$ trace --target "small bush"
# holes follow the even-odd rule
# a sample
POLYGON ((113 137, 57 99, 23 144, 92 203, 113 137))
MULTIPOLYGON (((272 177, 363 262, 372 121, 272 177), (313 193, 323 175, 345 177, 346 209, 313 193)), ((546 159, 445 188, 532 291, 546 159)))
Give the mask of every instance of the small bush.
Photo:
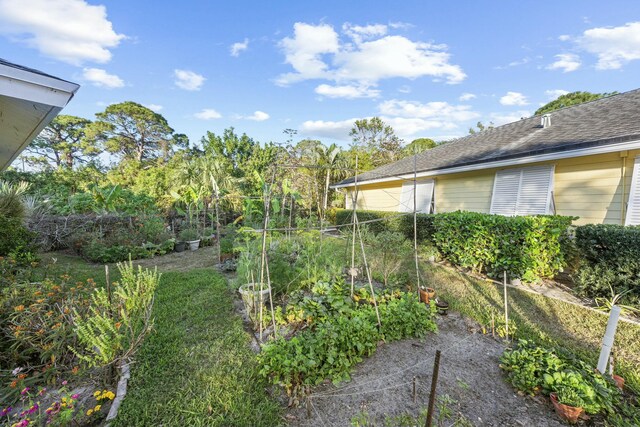
POLYGON ((37 253, 36 235, 25 227, 20 219, 0 216, 0 256, 7 256, 12 255, 19 262, 31 259, 37 253))
POLYGON ((576 285, 575 290, 579 295, 592 298, 611 298, 611 293, 624 295, 622 302, 636 305, 640 304, 640 227, 634 226, 606 225, 600 224, 580 226, 576 228, 575 244, 582 259, 578 271, 574 274, 573 278, 576 285))
MULTIPOLYGON (((413 214, 404 214, 396 212, 382 211, 357 210, 358 220, 361 223, 367 221, 383 219, 385 220, 363 224, 363 227, 376 234, 385 231, 389 231, 401 233, 408 239, 413 240, 414 236, 414 221, 413 214)), ((417 235, 419 241, 429 241, 432 237, 434 232, 433 223, 435 215, 420 213, 416 215, 417 235)), ((349 224, 353 222, 352 218, 353 210, 337 209, 335 215, 335 224, 340 225, 349 224)), ((343 227, 344 230, 350 227, 343 227)))

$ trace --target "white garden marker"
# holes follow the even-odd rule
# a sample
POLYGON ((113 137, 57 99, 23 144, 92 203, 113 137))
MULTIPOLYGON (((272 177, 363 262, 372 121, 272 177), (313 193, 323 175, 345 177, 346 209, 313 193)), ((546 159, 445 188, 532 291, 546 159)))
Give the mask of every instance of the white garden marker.
POLYGON ((605 333, 599 358, 597 368, 600 373, 605 373, 606 368, 613 345, 618 322, 620 317, 621 309, 619 306, 614 305, 611 310, 605 333))

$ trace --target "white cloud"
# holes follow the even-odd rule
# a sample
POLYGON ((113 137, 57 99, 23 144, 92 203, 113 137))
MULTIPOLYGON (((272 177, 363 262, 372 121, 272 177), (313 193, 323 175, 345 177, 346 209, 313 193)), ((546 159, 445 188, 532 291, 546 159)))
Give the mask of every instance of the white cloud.
POLYGON ((517 121, 523 118, 531 117, 531 112, 524 110, 520 110, 514 112, 500 113, 498 112, 490 114, 490 120, 495 126, 499 126, 505 124, 517 121))
POLYGON ((174 69, 175 82, 176 86, 189 91, 195 91, 200 90, 206 79, 205 77, 199 74, 188 70, 174 69))
POLYGON ((147 104, 145 106, 155 112, 158 112, 162 110, 163 108, 163 106, 158 104, 147 104))
POLYGON ((285 55, 285 62, 291 65, 294 71, 280 75, 276 81, 277 84, 286 85, 305 80, 322 79, 335 82, 342 86, 375 86, 379 80, 398 77, 412 79, 428 76, 451 83, 458 83, 465 79, 466 75, 459 66, 450 63, 450 56, 445 45, 411 41, 406 37, 387 34, 388 27, 380 24, 364 26, 357 26, 347 23, 343 27, 344 34, 348 37, 348 41, 341 41, 339 35, 332 26, 325 24, 314 25, 297 22, 294 26, 294 35, 283 39, 279 44, 285 55))
POLYGON ((528 105, 528 101, 526 97, 522 93, 510 91, 505 95, 500 98, 500 103, 503 105, 512 106, 517 105, 519 106, 528 105))
POLYGON ((125 35, 116 33, 107 17, 106 7, 102 5, 92 5, 82 0, 0 0, 0 34, 5 34, 39 51, 44 55, 75 65, 80 65, 87 61, 101 63, 107 63, 112 57, 110 49, 117 47, 125 35))
POLYGON ((263 121, 267 120, 271 117, 268 113, 261 111, 258 110, 253 113, 253 115, 249 116, 241 117, 248 120, 259 121, 263 121))
POLYGON ((321 84, 315 88, 315 92, 320 95, 331 98, 345 98, 349 99, 362 98, 374 98, 380 96, 380 91, 366 86, 340 85, 333 86, 326 84, 321 84))
POLYGON ((407 118, 435 119, 439 121, 464 121, 481 117, 478 113, 471 111, 469 106, 463 105, 454 106, 446 102, 436 102, 420 103, 415 101, 393 100, 389 100, 381 103, 378 107, 381 114, 388 116, 393 116, 407 118))
POLYGON ((215 110, 213 109, 204 109, 194 115, 197 118, 203 120, 209 120, 218 119, 222 117, 222 115, 215 110))
POLYGON ((286 37, 280 42, 280 46, 285 54, 285 62, 291 65, 294 69, 296 73, 289 73, 281 75, 277 80, 278 85, 286 85, 308 79, 327 78, 331 75, 328 70, 328 65, 322 60, 321 55, 325 54, 336 53, 339 48, 338 35, 330 25, 322 24, 316 26, 303 23, 294 23, 294 37, 286 37))
POLYGON ((411 93, 411 87, 408 86, 408 85, 404 85, 397 89, 398 92, 406 94, 409 93, 411 93))
POLYGON ((571 36, 569 35, 561 35, 557 38, 561 41, 569 41, 571 38, 571 36))
POLYGON ((342 29, 345 34, 352 38, 354 42, 360 44, 363 40, 367 40, 372 38, 377 37, 383 36, 387 34, 387 26, 382 24, 367 25, 365 26, 351 25, 353 24, 347 22, 343 24, 342 29))
POLYGON ((569 93, 570 92, 562 89, 554 89, 552 90, 546 90, 545 93, 551 101, 561 96, 569 93))
POLYGON ((596 68, 601 70, 612 69, 619 69, 627 62, 640 59, 640 21, 628 23, 622 26, 605 28, 605 27, 594 28, 584 31, 582 36, 578 38, 577 43, 584 50, 597 56, 598 60, 596 68))
POLYGON ((546 67, 547 69, 554 70, 559 69, 566 73, 574 71, 578 69, 581 65, 580 57, 577 54, 566 53, 562 54, 555 55, 556 61, 546 67))
POLYGON ((232 44, 230 48, 230 52, 232 56, 237 57, 239 56, 241 52, 247 49, 249 44, 249 41, 246 37, 243 42, 237 42, 232 44))
POLYGON ((471 93, 463 93, 459 98, 459 100, 463 102, 466 101, 477 98, 477 97, 475 94, 471 93))
POLYGON ((82 77, 93 85, 98 87, 115 88, 120 88, 124 86, 124 82, 121 78, 114 74, 110 74, 103 69, 93 68, 84 68, 83 71, 82 77))
POLYGON ((341 140, 350 140, 348 135, 350 130, 354 125, 354 123, 359 118, 354 118, 352 119, 337 121, 311 120, 303 122, 300 128, 301 132, 306 135, 331 138, 341 140))

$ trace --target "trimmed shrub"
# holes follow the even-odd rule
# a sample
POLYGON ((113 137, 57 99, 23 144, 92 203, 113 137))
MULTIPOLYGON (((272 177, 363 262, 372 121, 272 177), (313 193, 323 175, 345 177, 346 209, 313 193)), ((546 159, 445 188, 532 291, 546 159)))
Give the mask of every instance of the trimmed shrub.
POLYGON ((585 225, 576 228, 575 241, 581 260, 580 268, 573 278, 576 285, 575 290, 579 295, 592 298, 611 298, 611 293, 618 294, 625 294, 622 301, 627 303, 640 304, 640 227, 636 226, 607 225, 599 224, 597 225, 585 225))
MULTIPOLYGON (((574 218, 561 216, 523 216, 509 217, 471 212, 458 211, 450 213, 417 215, 418 240, 424 243, 433 243, 439 252, 451 263, 496 277, 506 270, 510 277, 516 277, 528 282, 547 277, 552 277, 566 265, 565 255, 569 240, 568 229, 574 218)), ((386 230, 402 233, 406 238, 413 239, 413 214, 400 215, 396 212, 366 211, 358 210, 358 217, 361 222, 374 219, 383 219, 382 221, 365 224, 366 228, 376 234, 386 230)), ((341 210, 336 213, 336 224, 349 224, 352 220, 352 210, 341 210)))
POLYGON ((565 263, 563 247, 564 241, 568 240, 568 229, 574 217, 552 216, 518 216, 512 217, 459 211, 435 215, 434 224, 435 231, 433 239, 438 250, 452 263, 478 271, 485 271, 489 276, 498 277, 504 270, 513 278, 520 278, 524 281, 529 282, 546 277, 552 277, 563 268, 565 263))

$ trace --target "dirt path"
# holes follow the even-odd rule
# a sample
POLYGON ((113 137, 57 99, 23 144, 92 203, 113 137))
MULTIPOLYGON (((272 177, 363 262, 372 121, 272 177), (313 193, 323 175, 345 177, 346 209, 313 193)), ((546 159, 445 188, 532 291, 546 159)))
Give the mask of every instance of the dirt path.
POLYGON ((311 401, 311 418, 307 418, 305 407, 289 410, 290 426, 350 426, 354 417, 360 416, 362 420, 358 426, 413 425, 402 422, 400 417, 405 414, 415 417, 427 406, 434 359, 436 349, 442 350, 437 396, 450 396, 449 403, 445 405, 452 415, 441 424, 449 426, 464 419, 467 423, 454 425, 497 426, 563 426, 553 411, 551 404, 542 399, 538 400, 517 395, 512 387, 503 380, 503 375, 498 365, 504 346, 492 337, 470 332, 470 324, 453 312, 450 316, 439 318, 439 334, 431 334, 420 340, 406 340, 382 345, 373 357, 367 359, 354 370, 351 381, 343 383, 336 387, 330 384, 322 385, 313 391, 311 401), (414 375, 417 380, 417 402, 413 404, 412 387, 414 375))
POLYGON ((215 266, 217 262, 215 247, 200 248, 195 251, 174 252, 165 255, 152 258, 133 261, 135 265, 141 265, 142 267, 149 268, 157 267, 160 272, 174 271, 175 272, 187 272, 199 268, 210 268, 215 266))

